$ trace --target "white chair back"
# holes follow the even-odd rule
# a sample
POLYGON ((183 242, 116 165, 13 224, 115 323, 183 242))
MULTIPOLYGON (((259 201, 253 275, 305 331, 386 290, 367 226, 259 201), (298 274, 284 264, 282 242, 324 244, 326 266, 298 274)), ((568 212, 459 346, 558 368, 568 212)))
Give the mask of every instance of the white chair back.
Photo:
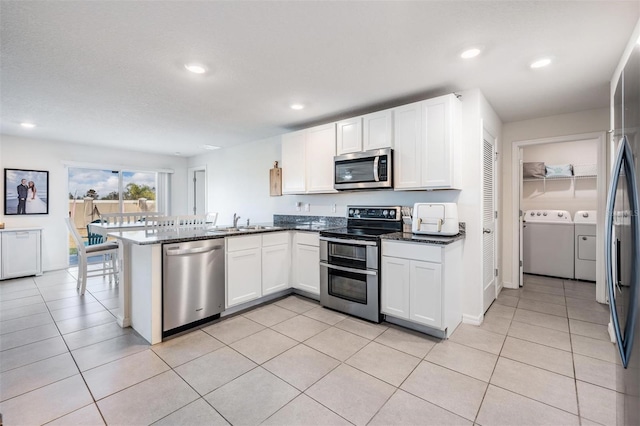
POLYGON ((179 216, 179 229, 194 229, 203 228, 207 226, 206 220, 208 216, 204 215, 188 215, 184 216, 179 216))
POLYGON ((101 214, 100 217, 103 223, 108 224, 118 225, 129 224, 133 224, 139 222, 152 220, 156 217, 161 215, 157 212, 135 212, 131 213, 109 213, 101 214))
POLYGON ((211 226, 212 227, 216 225, 217 220, 218 216, 218 212, 208 212, 206 215, 206 219, 207 225, 211 226))
POLYGON ((178 228, 179 221, 177 216, 156 216, 152 218, 145 221, 145 232, 167 232, 176 231, 178 228))
POLYGON ((73 239, 78 251, 78 256, 85 255, 86 249, 83 241, 78 231, 72 218, 68 217, 65 221, 73 239))

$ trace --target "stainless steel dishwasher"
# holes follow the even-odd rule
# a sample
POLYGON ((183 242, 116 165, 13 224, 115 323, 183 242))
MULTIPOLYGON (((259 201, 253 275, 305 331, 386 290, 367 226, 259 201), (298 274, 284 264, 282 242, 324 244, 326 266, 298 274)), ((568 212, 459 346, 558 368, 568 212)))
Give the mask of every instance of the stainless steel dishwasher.
POLYGON ((225 260, 224 239, 211 239, 163 245, 163 337, 188 328, 195 323, 209 318, 222 312, 225 305, 225 260))

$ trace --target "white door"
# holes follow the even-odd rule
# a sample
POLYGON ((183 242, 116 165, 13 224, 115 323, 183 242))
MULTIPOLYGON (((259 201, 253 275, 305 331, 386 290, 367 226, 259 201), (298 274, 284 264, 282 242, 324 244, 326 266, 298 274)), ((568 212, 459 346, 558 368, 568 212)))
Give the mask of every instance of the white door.
POLYGON ((519 156, 519 168, 518 166, 519 173, 518 186, 519 184, 518 197, 519 215, 517 219, 519 223, 519 232, 518 236, 519 252, 519 261, 518 284, 519 288, 523 286, 523 261, 524 257, 523 244, 523 227, 524 223, 523 220, 524 218, 522 208, 523 179, 523 150, 521 147, 518 154, 519 156))
POLYGON ((410 281, 410 260, 386 256, 383 255, 381 265, 382 279, 381 288, 382 292, 381 303, 381 309, 382 313, 401 318, 409 319, 410 281))
POLYGON ((261 248, 249 249, 227 253, 227 306, 229 307, 261 297, 262 285, 261 280, 262 276, 261 259, 261 248))
POLYGON ((442 293, 442 285, 441 264, 429 262, 410 260, 410 320, 436 328, 442 328, 442 308, 443 304, 442 293))
POLYGON ((306 157, 305 153, 306 147, 305 141, 306 135, 306 130, 299 131, 283 135, 281 151, 282 157, 282 190, 283 194, 296 194, 305 193, 306 189, 305 163, 306 157))
POLYGON ((362 120, 363 130, 363 151, 384 148, 389 148, 393 147, 393 127, 392 125, 393 113, 391 109, 368 114, 363 116, 362 120))
POLYGON ((262 247, 262 295, 264 296, 285 289, 289 287, 289 279, 288 275, 289 269, 289 260, 290 256, 289 249, 289 244, 283 244, 279 245, 262 247))
POLYGON ((358 152, 362 150, 362 118, 360 117, 350 119, 341 121, 337 123, 337 155, 358 152))
POLYGON ((395 176, 394 177, 394 186, 396 190, 401 189, 412 189, 421 187, 422 153, 422 103, 419 102, 395 108, 393 112, 394 124, 394 144, 395 148, 394 159, 395 176))
POLYGON ((328 193, 337 192, 334 188, 334 158, 336 151, 336 128, 334 123, 326 125, 318 126, 307 130, 306 141, 306 192, 311 193, 328 193))
POLYGON ((319 261, 319 247, 297 244, 296 247, 296 278, 295 287, 313 294, 319 295, 320 278, 319 261))
POLYGON ((483 138, 483 182, 482 186, 483 242, 483 301, 484 313, 488 309, 496 297, 496 278, 497 274, 496 263, 496 220, 495 167, 496 163, 495 144, 495 138, 485 130, 483 138))

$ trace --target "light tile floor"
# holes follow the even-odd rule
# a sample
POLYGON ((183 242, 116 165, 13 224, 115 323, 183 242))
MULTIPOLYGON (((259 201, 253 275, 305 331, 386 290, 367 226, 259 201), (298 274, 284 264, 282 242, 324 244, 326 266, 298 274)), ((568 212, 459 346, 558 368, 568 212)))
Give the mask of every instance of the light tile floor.
POLYGON ((479 327, 462 324, 447 342, 387 324, 372 324, 321 308, 315 301, 292 296, 201 328, 151 347, 134 330, 118 328, 113 314, 118 307, 118 288, 99 279, 90 280, 85 297, 76 295, 74 269, 34 277, 0 282, 0 408, 5 425, 72 424, 139 424, 196 425, 200 424, 339 425, 447 424, 525 425, 615 424, 617 354, 607 335, 607 306, 595 302, 595 284, 526 275, 524 289, 503 290, 479 327))

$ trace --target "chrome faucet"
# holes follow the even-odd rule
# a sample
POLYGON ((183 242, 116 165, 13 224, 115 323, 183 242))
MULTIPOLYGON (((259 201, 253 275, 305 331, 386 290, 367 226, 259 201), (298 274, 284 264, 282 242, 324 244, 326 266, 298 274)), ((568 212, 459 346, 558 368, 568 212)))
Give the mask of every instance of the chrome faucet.
POLYGON ((237 228, 238 221, 241 217, 236 214, 238 213, 234 213, 233 220, 233 227, 236 228, 237 228))
POLYGON ((251 219, 247 218, 246 225, 248 228, 250 225, 250 220, 251 219))

